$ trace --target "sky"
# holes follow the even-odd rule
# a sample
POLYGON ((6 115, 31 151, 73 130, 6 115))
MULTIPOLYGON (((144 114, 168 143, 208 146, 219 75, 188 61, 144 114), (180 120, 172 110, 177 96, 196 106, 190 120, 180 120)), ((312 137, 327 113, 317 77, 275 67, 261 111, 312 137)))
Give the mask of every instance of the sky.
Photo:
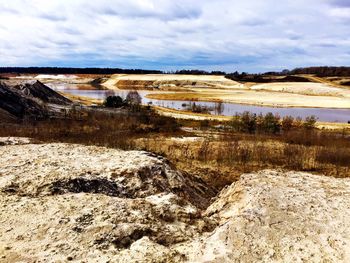
POLYGON ((0 0, 0 66, 47 66, 70 67, 107 67, 157 69, 168 71, 180 69, 191 69, 257 72, 263 72, 309 66, 350 66, 350 0, 188 0, 28 0, 0 0))

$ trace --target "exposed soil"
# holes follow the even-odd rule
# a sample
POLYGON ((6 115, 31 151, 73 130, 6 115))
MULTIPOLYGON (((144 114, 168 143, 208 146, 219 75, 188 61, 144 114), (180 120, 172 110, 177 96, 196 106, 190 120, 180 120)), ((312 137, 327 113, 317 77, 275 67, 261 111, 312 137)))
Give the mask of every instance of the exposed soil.
POLYGON ((163 158, 146 152, 134 151, 123 151, 105 148, 70 144, 35 144, 24 138, 1 138, 0 148, 0 262, 64 262, 68 261, 107 262, 299 262, 349 262, 350 224, 348 219, 350 215, 350 179, 339 179, 298 172, 287 172, 267 170, 242 176, 237 182, 225 188, 213 199, 217 193, 200 179, 176 170, 163 158))

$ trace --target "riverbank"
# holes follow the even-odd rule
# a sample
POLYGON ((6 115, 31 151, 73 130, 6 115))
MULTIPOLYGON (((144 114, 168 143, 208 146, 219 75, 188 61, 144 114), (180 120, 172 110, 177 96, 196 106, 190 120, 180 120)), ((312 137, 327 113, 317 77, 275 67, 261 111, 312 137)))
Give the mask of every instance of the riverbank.
MULTIPOLYGON (((171 109, 163 107, 153 106, 153 107, 157 112, 158 113, 168 117, 171 117, 179 119, 192 120, 199 120, 197 121, 209 120, 223 122, 227 122, 231 120, 232 116, 213 115, 209 114, 195 113, 189 111, 185 111, 173 109, 171 109)), ((341 131, 346 130, 350 131, 350 124, 346 123, 342 123, 322 122, 317 122, 315 127, 318 129, 332 130, 337 131, 341 131)))
POLYGON ((241 90, 219 91, 210 91, 186 92, 149 94, 146 97, 150 99, 165 100, 181 100, 192 101, 215 102, 221 102, 247 105, 273 107, 290 108, 317 108, 340 109, 350 109, 350 97, 310 95, 291 93, 285 93, 276 91, 256 90, 247 90, 239 89, 241 90))
MULTIPOLYGON (((152 105, 151 107, 158 113, 164 116, 180 119, 201 121, 204 120, 211 120, 223 122, 231 121, 232 116, 215 115, 210 114, 196 113, 190 111, 173 109, 159 106, 152 105)), ((101 105, 103 101, 101 100, 94 99, 87 97, 74 95, 67 93, 60 93, 75 102, 77 102, 87 106, 96 105, 101 105)), ((325 122, 316 122, 316 128, 321 129, 334 130, 338 130, 338 131, 346 129, 350 129, 350 124, 345 123, 325 122)))

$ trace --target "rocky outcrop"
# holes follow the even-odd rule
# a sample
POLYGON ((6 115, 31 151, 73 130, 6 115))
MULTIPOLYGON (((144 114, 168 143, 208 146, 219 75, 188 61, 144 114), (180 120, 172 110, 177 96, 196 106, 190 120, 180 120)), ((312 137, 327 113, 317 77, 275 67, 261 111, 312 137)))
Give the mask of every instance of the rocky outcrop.
POLYGON ((0 108, 3 112, 7 112, 8 115, 17 118, 21 119, 25 116, 35 116, 38 118, 45 116, 47 112, 44 105, 25 96, 17 90, 9 87, 3 83, 0 82, 0 108))
POLYGON ((17 120, 17 118, 13 115, 6 111, 2 109, 0 109, 0 121, 1 119, 0 123, 2 122, 6 123, 10 123, 18 121, 17 120))
POLYGON ((67 105, 72 102, 38 81, 35 82, 27 83, 11 86, 0 82, 0 122, 5 122, 17 120, 25 118, 33 118, 40 119, 49 115, 51 110, 48 104, 67 105))
POLYGON ((21 84, 14 87, 17 89, 23 94, 27 97, 38 99, 42 101, 42 102, 55 104, 60 105, 67 105, 71 103, 71 101, 53 90, 48 87, 39 81, 34 82, 21 84))
MULTIPOLYGON (((144 152, 131 151, 127 152, 112 149, 64 144, 34 144, 16 145, 7 143, 0 147, 1 156, 0 165, 0 249, 0 257, 7 261, 44 262, 50 261, 85 260, 92 262, 108 261, 119 262, 119 258, 130 258, 129 253, 122 251, 137 250, 130 262, 150 251, 138 251, 145 243, 158 253, 148 255, 158 262, 160 258, 182 259, 183 255, 170 249, 172 245, 189 240, 206 231, 213 231, 216 222, 201 216, 201 211, 215 193, 203 183, 172 168, 163 158, 144 152)), ((16 142, 12 139, 4 141, 16 142)))
POLYGON ((185 245, 180 251, 187 254, 189 262, 350 262, 350 223, 348 219, 350 215, 350 179, 339 179, 299 172, 267 171, 243 175, 239 181, 223 190, 216 200, 207 210, 205 215, 212 219, 217 218, 219 226, 209 235, 185 245))
POLYGON ((350 262, 350 180, 333 178, 298 172, 286 172, 269 170, 243 175, 240 180, 224 189, 213 199, 214 191, 199 180, 176 170, 163 158, 145 152, 121 150, 65 144, 32 144, 26 139, 6 138, 0 142, 0 262, 64 262, 68 261, 105 262, 300 262, 350 262))

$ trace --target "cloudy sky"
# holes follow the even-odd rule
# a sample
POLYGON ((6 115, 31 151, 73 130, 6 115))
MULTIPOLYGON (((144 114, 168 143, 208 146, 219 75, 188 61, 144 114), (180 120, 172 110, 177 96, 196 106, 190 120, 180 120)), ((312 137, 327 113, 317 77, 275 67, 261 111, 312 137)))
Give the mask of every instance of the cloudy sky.
POLYGON ((114 67, 170 70, 186 68, 194 68, 214 70, 259 72, 314 65, 350 65, 350 0, 205 0, 49 0, 0 0, 0 66, 35 66, 114 67))

